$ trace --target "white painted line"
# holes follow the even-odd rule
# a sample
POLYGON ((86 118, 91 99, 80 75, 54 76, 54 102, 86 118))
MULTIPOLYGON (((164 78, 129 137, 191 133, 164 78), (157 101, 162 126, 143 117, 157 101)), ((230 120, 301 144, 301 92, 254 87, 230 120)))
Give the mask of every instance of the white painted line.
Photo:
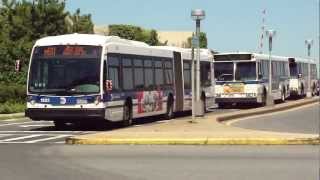
POLYGON ((68 137, 71 135, 60 135, 56 136, 47 138, 40 139, 29 141, 24 142, 26 143, 34 143, 46 141, 57 139, 62 138, 68 137))
POLYGON ((42 134, 39 134, 35 135, 31 135, 25 136, 14 138, 7 139, 3 140, 0 141, 4 142, 7 142, 19 140, 27 139, 37 137, 42 136, 42 134))
POLYGON ((25 124, 32 123, 34 122, 23 122, 19 123, 12 123, 0 124, 0 127, 10 126, 15 125, 20 125, 25 124))
POLYGON ((25 128, 32 127, 46 127, 53 126, 53 124, 35 124, 31 125, 20 125, 19 127, 25 128))
POLYGON ((58 142, 53 142, 56 144, 65 144, 65 141, 60 141, 58 142))
MULTIPOLYGON (((78 134, 86 134, 93 133, 97 133, 100 131, 0 131, 0 134, 15 133, 46 133, 44 134, 49 133, 62 133, 67 134, 71 133, 78 134)), ((100 132, 102 132, 101 130, 100 132)))

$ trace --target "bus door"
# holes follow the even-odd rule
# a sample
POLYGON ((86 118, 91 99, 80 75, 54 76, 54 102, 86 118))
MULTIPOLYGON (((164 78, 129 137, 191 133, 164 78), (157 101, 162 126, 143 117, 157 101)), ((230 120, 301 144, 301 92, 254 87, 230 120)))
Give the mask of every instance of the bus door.
POLYGON ((175 86, 175 92, 176 100, 175 98, 176 108, 175 106, 176 111, 183 111, 183 104, 184 96, 183 87, 183 83, 182 76, 183 78, 182 69, 182 64, 181 53, 177 52, 174 52, 174 68, 175 86))

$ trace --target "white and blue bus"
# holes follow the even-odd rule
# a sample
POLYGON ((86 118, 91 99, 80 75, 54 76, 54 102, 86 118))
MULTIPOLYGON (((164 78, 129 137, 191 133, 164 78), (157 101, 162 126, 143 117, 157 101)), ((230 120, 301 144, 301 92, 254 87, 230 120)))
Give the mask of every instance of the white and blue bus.
POLYGON ((319 94, 317 87, 318 87, 317 76, 317 68, 316 64, 314 60, 298 58, 290 57, 289 59, 288 57, 290 72, 290 84, 289 82, 290 96, 293 97, 303 97, 307 95, 307 91, 310 90, 311 97, 317 94, 319 94))
MULTIPOLYGON (((235 53, 223 53, 214 55, 214 71, 216 80, 215 91, 215 100, 219 107, 224 107, 224 106, 236 103, 257 103, 265 106, 267 94, 269 91, 268 87, 269 77, 269 55, 241 52, 237 52, 235 53)), ((289 95, 289 73, 288 58, 277 56, 271 56, 272 66, 272 95, 274 100, 280 100, 284 101, 289 95)))
MULTIPOLYGON (((27 93, 28 98, 27 103, 26 116, 34 120, 47 120, 54 121, 55 125, 63 127, 66 123, 81 122, 92 122, 96 120, 120 121, 127 126, 131 124, 133 118, 164 114, 167 118, 171 118, 175 112, 191 110, 191 51, 186 49, 167 47, 153 47, 141 42, 125 40, 115 36, 109 36, 78 34, 71 34, 44 38, 37 40, 33 48, 28 72, 27 93)), ((203 87, 202 98, 206 105, 212 105, 214 96, 211 92, 212 79, 212 56, 209 50, 201 52, 201 68, 203 87)))

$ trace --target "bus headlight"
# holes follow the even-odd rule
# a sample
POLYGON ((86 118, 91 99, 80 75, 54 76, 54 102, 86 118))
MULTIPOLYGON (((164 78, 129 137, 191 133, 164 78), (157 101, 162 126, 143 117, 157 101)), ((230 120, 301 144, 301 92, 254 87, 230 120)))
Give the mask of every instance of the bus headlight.
POLYGON ((35 105, 36 101, 35 100, 31 100, 30 103, 33 105, 35 105))
POLYGON ((102 101, 100 100, 102 100, 100 95, 98 97, 97 95, 94 102, 96 106, 97 105, 102 101))

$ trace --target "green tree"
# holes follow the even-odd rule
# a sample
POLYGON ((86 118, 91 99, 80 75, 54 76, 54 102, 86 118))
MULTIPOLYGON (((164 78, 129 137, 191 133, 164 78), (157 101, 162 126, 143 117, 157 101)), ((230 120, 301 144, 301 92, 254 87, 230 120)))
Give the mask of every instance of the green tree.
POLYGON ((27 67, 32 47, 35 41, 40 38, 44 37, 76 32, 81 33, 93 33, 93 25, 90 14, 81 15, 79 8, 72 16, 70 12, 65 10, 65 0, 35 0, 31 1, 23 0, 18 1, 14 0, 2 0, 2 4, 0 8, 0 82, 11 83, 17 83, 24 84, 26 80, 27 67), (14 71, 15 60, 21 59, 22 71, 18 73, 14 71), (71 20, 71 21, 68 21, 68 16, 71 20), (72 27, 70 24, 72 20, 72 27))
POLYGON ((147 30, 142 28, 138 26, 118 24, 113 24, 115 25, 109 25, 109 34, 107 35, 114 36, 118 36, 125 39, 132 40, 141 41, 153 46, 158 45, 162 45, 165 43, 161 43, 159 40, 158 35, 156 30, 147 30))
POLYGON ((94 32, 94 25, 91 19, 91 15, 89 14, 87 14, 81 15, 80 9, 77 9, 75 13, 72 16, 68 15, 67 19, 70 18, 69 21, 70 25, 69 23, 68 26, 71 26, 71 31, 73 32, 87 34, 93 34, 94 32))
MULTIPOLYGON (((207 48, 207 40, 206 33, 202 32, 200 32, 200 35, 199 42, 200 40, 199 44, 200 48, 207 48)), ((191 45, 192 37, 189 37, 187 40, 187 48, 191 48, 191 45)))

